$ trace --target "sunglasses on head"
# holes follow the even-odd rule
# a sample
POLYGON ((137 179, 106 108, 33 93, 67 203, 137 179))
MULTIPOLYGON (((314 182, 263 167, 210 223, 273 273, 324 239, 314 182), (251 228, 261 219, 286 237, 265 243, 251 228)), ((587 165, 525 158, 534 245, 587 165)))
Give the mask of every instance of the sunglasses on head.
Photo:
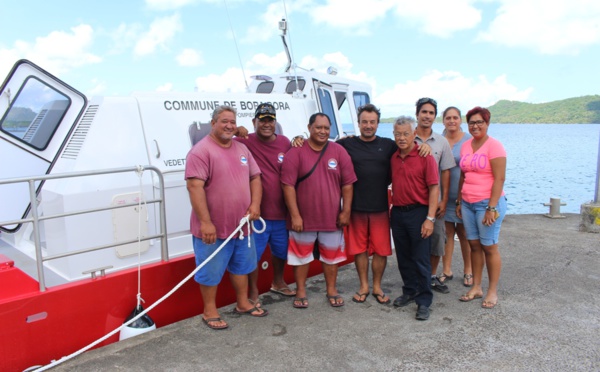
POLYGON ((275 110, 274 109, 271 105, 266 105, 266 104, 258 107, 256 114, 275 114, 275 110))
POLYGON ((417 106, 424 105, 422 104, 430 103, 437 107, 437 103, 434 99, 426 97, 422 98, 417 101, 417 106))

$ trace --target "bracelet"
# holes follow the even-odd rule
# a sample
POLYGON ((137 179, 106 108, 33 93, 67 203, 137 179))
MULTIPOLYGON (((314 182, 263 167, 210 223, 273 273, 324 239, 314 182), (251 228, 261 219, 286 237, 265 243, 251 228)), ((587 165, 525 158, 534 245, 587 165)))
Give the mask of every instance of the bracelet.
POLYGON ((461 201, 458 199, 455 200, 455 205, 458 206, 461 204, 461 201))
POLYGON ((497 208, 496 207, 492 207, 488 205, 486 208, 486 211, 496 212, 497 210, 497 208))

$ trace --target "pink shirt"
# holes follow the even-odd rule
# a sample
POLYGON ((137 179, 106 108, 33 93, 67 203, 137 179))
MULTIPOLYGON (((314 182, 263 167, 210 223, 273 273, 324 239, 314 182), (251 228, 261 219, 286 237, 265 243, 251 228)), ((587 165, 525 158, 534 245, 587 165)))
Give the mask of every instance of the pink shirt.
MULTIPOLYGON (((464 174, 464 181, 461 193, 463 199, 470 203, 478 202, 490 198, 494 179, 490 162, 491 159, 506 157, 506 152, 502 144, 491 136, 482 145, 474 154, 472 148, 472 138, 468 140, 462 145, 460 155, 460 162, 459 166, 464 174)), ((504 195, 504 190, 501 194, 504 195)))
MULTIPOLYGON (((249 182, 251 177, 261 174, 260 170, 252 155, 246 146, 233 140, 230 148, 224 148, 218 145, 210 136, 206 136, 191 149, 186 157, 185 179, 194 178, 206 181, 204 187, 209 211, 211 219, 216 228, 217 238, 226 239, 237 227, 251 203, 251 198, 249 182)), ((190 221, 191 231, 194 236, 201 238, 200 230, 201 224, 195 212, 192 210, 190 221)))
POLYGON ((429 205, 429 186, 439 184, 439 172, 437 163, 434 157, 431 155, 424 157, 418 156, 418 148, 416 144, 409 154, 403 160, 400 154, 400 150, 398 150, 392 155, 391 162, 392 186, 392 204, 395 206, 406 206, 416 204, 429 205))
MULTIPOLYGON (((334 231, 338 230, 336 223, 340 211, 341 187, 354 183, 357 179, 350 156, 342 146, 331 141, 313 173, 298 185, 296 189, 298 207, 303 220, 304 231, 334 231)), ((307 174, 319 158, 320 152, 313 150, 306 141, 302 147, 292 148, 287 152, 282 166, 281 183, 295 187, 297 179, 307 174)), ((291 229, 291 221, 288 217, 288 229, 291 229)))
POLYGON ((279 134, 273 142, 262 142, 255 133, 251 133, 247 139, 236 137, 235 139, 248 147, 255 159, 262 173, 262 178, 263 194, 261 204, 261 215, 264 219, 275 220, 285 220, 287 211, 280 182, 281 167, 285 153, 291 148, 289 138, 279 134))

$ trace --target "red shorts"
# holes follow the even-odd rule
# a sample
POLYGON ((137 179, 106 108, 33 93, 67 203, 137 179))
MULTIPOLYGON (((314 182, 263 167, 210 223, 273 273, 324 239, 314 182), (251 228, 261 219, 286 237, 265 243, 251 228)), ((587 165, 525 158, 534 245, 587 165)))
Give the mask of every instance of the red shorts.
POLYGON ((380 256, 390 256, 392 253, 391 247, 390 226, 388 211, 371 213, 369 212, 353 212, 351 214, 350 224, 345 229, 345 237, 347 249, 349 255, 355 255, 366 252, 370 255, 374 253, 380 256))

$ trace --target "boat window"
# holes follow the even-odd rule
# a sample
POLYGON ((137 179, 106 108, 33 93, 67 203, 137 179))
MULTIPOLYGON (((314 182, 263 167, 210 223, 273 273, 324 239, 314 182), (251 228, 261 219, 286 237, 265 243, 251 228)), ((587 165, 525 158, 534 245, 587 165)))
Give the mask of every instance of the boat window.
MULTIPOLYGON (((289 81, 286 87, 286 93, 291 94, 296 91, 296 79, 294 79, 289 81)), ((304 88, 306 83, 304 79, 298 79, 298 86, 300 91, 303 91, 304 88)))
POLYGON ((353 119, 352 110, 347 99, 347 92, 339 91, 335 91, 335 94, 337 102, 340 118, 342 125, 342 129, 345 136, 355 134, 353 119))
POLYGON ((44 150, 48 144, 69 107, 72 101, 66 96, 34 77, 28 77, 16 96, 7 112, 0 122, 0 130, 17 139, 39 150, 44 150))
POLYGON ((368 94, 364 92, 354 92, 353 95, 355 106, 356 107, 358 108, 366 104, 370 103, 370 99, 368 94))
POLYGON ((324 89, 318 88, 319 99, 323 113, 327 114, 330 119, 331 123, 330 136, 331 139, 336 139, 339 137, 339 133, 332 99, 330 92, 324 89))
POLYGON ((257 88, 256 93, 260 93, 267 94, 271 93, 274 87, 274 83, 271 81, 264 81, 259 84, 257 88))

